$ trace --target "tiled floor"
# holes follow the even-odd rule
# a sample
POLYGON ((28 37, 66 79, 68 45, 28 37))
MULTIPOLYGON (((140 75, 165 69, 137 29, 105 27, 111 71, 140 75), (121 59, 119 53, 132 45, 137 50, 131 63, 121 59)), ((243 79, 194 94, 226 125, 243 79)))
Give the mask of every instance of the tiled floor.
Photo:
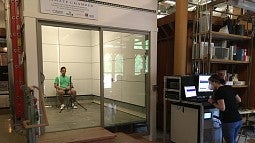
MULTIPOLYGON (((59 131, 76 129, 83 128, 100 126, 100 105, 92 102, 80 101, 80 104, 86 108, 88 110, 84 110, 81 106, 78 106, 78 109, 73 109, 69 108, 64 110, 59 113, 60 109, 53 106, 52 107, 48 107, 46 108, 48 119, 50 125, 46 128, 46 132, 52 132, 59 131)), ((136 116, 117 110, 107 107, 106 106, 104 111, 105 115, 105 125, 107 126, 111 126, 115 124, 120 124, 135 123, 143 122, 147 121, 143 118, 136 116)))
MULTIPOLYGON (((11 124, 12 124, 11 117, 9 113, 8 112, 4 113, 3 114, 2 109, 0 109, 0 143, 26 143, 26 139, 23 132, 20 132, 18 133, 14 131, 11 124)), ((156 142, 149 142, 147 138, 140 135, 130 135, 137 139, 142 143, 161 143, 162 141, 162 137, 160 132, 159 134, 158 141, 156 142)), ((247 143, 255 143, 255 138, 250 138, 250 136, 247 140, 247 143)), ((243 136, 238 143, 245 143, 244 140, 243 136)), ((64 111, 64 112, 60 114, 65 114, 69 112, 77 112, 75 111, 64 111)), ((87 105, 88 111, 89 109, 89 105, 87 105)), ((55 115, 60 115, 58 114, 57 114, 55 115)), ((20 130, 19 130, 17 131, 22 131, 20 130)), ((122 142, 124 143, 126 141, 122 142)), ((71 134, 70 136, 72 136, 71 134)), ((123 140, 125 140, 124 138, 123 140)), ((119 143, 121 143, 120 141, 119 143)))
POLYGON ((0 114, 0 142, 3 143, 26 143, 26 139, 24 135, 23 136, 22 132, 18 133, 13 130, 12 127, 11 122, 11 118, 9 114, 0 114))

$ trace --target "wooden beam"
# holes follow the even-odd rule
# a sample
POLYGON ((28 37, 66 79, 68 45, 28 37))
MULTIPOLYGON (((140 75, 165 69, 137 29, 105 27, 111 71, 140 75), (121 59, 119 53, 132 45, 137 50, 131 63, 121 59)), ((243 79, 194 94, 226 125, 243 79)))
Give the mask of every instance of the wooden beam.
POLYGON ((177 1, 176 2, 176 8, 175 27, 175 31, 174 50, 174 75, 185 75, 186 73, 186 56, 187 38, 187 31, 188 16, 188 12, 187 10, 188 4, 187 0, 179 0, 177 1), (186 18, 187 20, 185 20, 186 18))

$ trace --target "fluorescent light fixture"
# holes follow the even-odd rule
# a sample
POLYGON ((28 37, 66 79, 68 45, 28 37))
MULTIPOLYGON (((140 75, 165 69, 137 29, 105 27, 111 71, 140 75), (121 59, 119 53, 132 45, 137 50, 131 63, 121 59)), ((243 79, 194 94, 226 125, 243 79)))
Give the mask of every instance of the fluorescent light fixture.
POLYGON ((189 0, 190 3, 202 5, 207 4, 211 2, 211 0, 189 0))
POLYGON ((167 3, 165 4, 169 4, 169 5, 173 6, 177 3, 175 1, 167 0, 163 2, 167 3))
POLYGON ((229 4, 234 5, 241 8, 252 11, 255 11, 255 0, 230 0, 229 3, 229 4))
POLYGON ((188 11, 192 11, 195 10, 196 6, 191 6, 193 7, 189 7, 188 10, 188 11))
POLYGON ((166 16, 166 14, 159 14, 158 16, 157 14, 157 19, 161 18, 166 16))

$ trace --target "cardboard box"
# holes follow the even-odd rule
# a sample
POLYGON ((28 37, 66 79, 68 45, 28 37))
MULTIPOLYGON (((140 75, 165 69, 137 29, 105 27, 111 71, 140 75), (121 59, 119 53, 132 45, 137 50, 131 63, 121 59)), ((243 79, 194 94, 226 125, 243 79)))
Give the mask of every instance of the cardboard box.
POLYGON ((4 28, 0 28, 0 37, 5 38, 6 36, 6 29, 4 28))

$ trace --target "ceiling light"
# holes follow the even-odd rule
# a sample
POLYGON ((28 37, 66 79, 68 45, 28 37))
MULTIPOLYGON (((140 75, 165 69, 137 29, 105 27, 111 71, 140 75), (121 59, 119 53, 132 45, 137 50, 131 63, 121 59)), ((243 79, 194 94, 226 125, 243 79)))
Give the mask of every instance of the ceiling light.
POLYGON ((196 7, 197 6, 191 6, 193 7, 189 7, 188 10, 189 11, 194 11, 196 7))
POLYGON ((165 2, 165 3, 170 5, 173 6, 177 3, 175 1, 167 0, 165 2))

